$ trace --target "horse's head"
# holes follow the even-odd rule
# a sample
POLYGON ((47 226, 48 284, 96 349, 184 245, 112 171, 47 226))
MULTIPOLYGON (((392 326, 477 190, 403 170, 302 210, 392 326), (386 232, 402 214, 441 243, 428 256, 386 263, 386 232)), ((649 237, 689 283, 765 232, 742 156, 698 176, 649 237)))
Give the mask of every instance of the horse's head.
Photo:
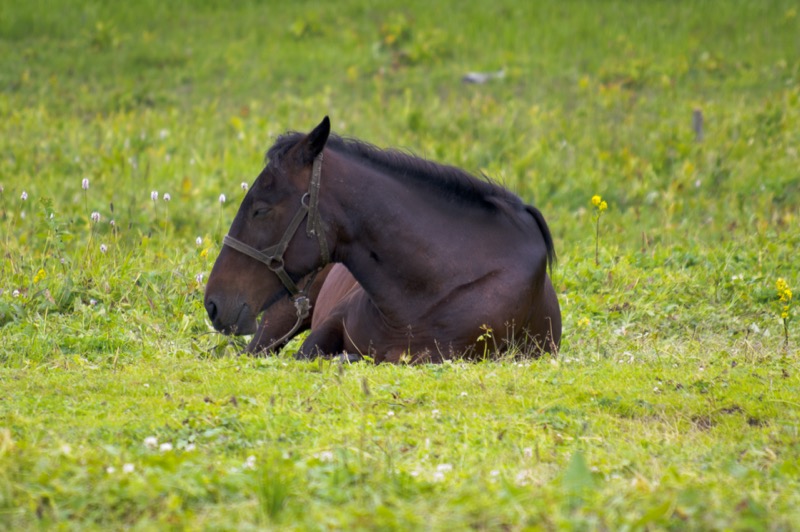
POLYGON ((327 117, 310 133, 298 137, 284 146, 275 146, 270 151, 270 161, 249 189, 234 219, 209 277, 205 294, 205 307, 215 328, 225 334, 250 334, 256 331, 256 319, 259 313, 283 297, 297 295, 298 289, 296 284, 302 277, 324 266, 329 261, 329 248, 317 204, 322 157, 322 152, 330 132, 330 122, 327 117))

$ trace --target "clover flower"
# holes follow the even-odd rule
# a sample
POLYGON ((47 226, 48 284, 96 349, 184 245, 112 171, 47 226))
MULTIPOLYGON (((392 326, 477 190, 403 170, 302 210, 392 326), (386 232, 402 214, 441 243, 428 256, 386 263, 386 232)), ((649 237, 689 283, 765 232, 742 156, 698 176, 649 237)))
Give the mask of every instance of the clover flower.
POLYGON ((99 212, 95 211, 91 213, 91 220, 96 223, 100 221, 101 216, 99 212))
POLYGON ((591 199, 592 205, 595 206, 598 212, 601 212, 606 210, 608 206, 606 201, 604 201, 600 195, 594 195, 591 199))

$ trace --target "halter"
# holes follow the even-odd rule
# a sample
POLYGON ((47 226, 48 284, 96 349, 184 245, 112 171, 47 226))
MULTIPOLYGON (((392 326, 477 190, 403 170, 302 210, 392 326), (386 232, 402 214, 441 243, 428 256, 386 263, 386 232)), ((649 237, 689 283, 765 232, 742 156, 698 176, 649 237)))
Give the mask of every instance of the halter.
POLYGON ((260 251, 247 244, 228 235, 223 238, 223 244, 263 263, 278 277, 288 291, 297 313, 297 321, 292 329, 285 335, 264 350, 269 350, 285 340, 297 330, 304 319, 308 317, 311 307, 308 291, 316 276, 330 261, 330 255, 318 207, 322 162, 324 153, 320 152, 315 158, 312 165, 312 174, 308 192, 301 197, 300 205, 279 242, 260 251), (307 217, 306 232, 308 237, 316 236, 319 243, 322 265, 312 274, 301 291, 284 269, 284 255, 291 240, 297 232, 302 221, 307 217))

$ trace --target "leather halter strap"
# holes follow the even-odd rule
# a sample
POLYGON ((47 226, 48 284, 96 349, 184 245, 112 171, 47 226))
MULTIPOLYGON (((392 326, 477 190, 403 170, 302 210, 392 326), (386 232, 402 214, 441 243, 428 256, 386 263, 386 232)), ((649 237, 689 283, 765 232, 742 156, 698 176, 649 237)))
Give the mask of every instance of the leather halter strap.
POLYGON ((307 299, 307 292, 315 275, 330 262, 330 256, 321 218, 318 207, 323 152, 315 157, 312 166, 312 174, 308 192, 302 196, 299 207, 278 243, 262 250, 258 250, 247 244, 228 235, 223 238, 223 244, 228 246, 265 264, 272 272, 276 274, 290 294, 300 315, 301 309, 298 303, 298 297, 306 299, 302 304, 306 306, 304 319, 308 314, 309 306, 307 299), (301 291, 284 269, 284 255, 291 240, 307 216, 306 233, 308 237, 317 236, 323 265, 313 275, 301 291))

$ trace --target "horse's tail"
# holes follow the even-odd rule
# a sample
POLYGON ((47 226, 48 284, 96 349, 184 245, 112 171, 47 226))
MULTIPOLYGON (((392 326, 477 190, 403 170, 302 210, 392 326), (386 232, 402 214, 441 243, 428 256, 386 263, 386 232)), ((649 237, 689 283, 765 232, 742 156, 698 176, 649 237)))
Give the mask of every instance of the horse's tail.
POLYGON ((549 270, 552 272, 553 265, 557 262, 557 258, 551 233, 547 224, 541 212, 535 207, 526 204, 525 208, 535 220, 540 230, 545 242, 547 253, 547 262, 549 270))

